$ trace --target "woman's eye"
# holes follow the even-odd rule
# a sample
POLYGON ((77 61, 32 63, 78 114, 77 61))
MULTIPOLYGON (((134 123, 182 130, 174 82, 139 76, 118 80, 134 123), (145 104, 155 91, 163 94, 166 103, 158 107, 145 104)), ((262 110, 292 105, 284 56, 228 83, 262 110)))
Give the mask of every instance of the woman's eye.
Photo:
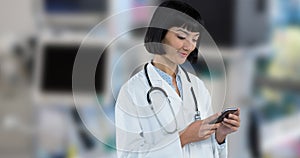
POLYGON ((182 36, 177 36, 178 38, 182 40, 186 38, 182 36))

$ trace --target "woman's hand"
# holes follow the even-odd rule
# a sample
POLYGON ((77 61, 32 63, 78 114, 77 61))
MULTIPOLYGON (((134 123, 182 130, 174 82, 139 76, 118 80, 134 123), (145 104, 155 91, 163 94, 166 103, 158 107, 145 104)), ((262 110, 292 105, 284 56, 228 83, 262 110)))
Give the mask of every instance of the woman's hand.
POLYGON ((217 118, 221 113, 217 113, 203 120, 199 120, 191 123, 187 128, 180 132, 180 138, 182 147, 187 144, 193 142, 195 142, 207 139, 221 126, 221 123, 215 124, 209 124, 209 122, 217 118))
POLYGON ((229 114, 228 119, 226 118, 221 122, 221 126, 216 130, 216 138, 218 143, 223 143, 227 135, 236 131, 237 131, 240 126, 240 108, 237 109, 239 110, 232 114, 229 114))

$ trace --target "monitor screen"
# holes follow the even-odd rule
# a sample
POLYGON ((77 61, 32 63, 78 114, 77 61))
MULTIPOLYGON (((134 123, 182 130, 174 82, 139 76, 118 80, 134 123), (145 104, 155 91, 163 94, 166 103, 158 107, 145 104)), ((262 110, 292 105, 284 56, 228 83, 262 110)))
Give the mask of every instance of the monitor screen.
MULTIPOLYGON (((75 44, 73 45, 59 45, 51 44, 49 45, 45 45, 43 52, 42 61, 43 61, 42 65, 41 87, 42 91, 51 92, 72 92, 72 77, 73 67, 76 55, 80 45, 75 44)), ((105 81, 106 59, 107 54, 106 50, 102 55, 98 62, 98 63, 95 75, 95 88, 98 94, 104 91, 105 81)), ((85 52, 89 55, 97 55, 93 53, 99 53, 97 47, 91 47, 89 48, 85 48, 85 52)), ((78 88, 83 91, 81 92, 86 92, 90 93, 87 87, 82 86, 78 88)))
POLYGON ((187 2, 198 10, 204 20, 205 26, 205 27, 215 41, 218 45, 223 45, 225 46, 232 45, 234 41, 233 37, 234 35, 234 20, 235 10, 234 6, 236 1, 234 0, 225 1, 215 0, 204 1, 206 0, 202 1, 187 1, 187 2))
POLYGON ((45 0, 44 5, 44 7, 47 13, 100 13, 107 12, 108 7, 107 3, 109 2, 106 0, 45 0))

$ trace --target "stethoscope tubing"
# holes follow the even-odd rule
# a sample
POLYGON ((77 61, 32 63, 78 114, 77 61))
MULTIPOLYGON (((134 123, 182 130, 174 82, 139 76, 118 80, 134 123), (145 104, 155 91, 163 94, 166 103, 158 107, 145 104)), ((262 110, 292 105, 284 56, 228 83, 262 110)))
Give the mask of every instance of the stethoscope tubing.
MULTIPOLYGON (((167 94, 162 88, 158 87, 153 87, 152 83, 151 83, 147 68, 148 64, 147 62, 144 66, 144 70, 147 81, 150 87, 150 89, 147 93, 147 101, 150 106, 152 111, 153 111, 155 117, 159 124, 166 133, 171 134, 175 133, 176 132, 178 127, 176 118, 175 113, 171 105, 169 104, 171 104, 167 94), (155 112, 150 95, 155 90, 162 92, 164 96, 168 99, 169 106, 171 110, 176 125, 174 130, 168 131, 162 124, 155 112)), ((196 120, 201 120, 200 113, 199 108, 198 110, 198 105, 197 101, 193 87, 190 88, 191 91, 195 106, 195 114, 194 118, 196 122, 196 120)), ((184 72, 188 81, 191 83, 190 77, 189 76, 187 72, 182 68, 182 69, 184 72)))

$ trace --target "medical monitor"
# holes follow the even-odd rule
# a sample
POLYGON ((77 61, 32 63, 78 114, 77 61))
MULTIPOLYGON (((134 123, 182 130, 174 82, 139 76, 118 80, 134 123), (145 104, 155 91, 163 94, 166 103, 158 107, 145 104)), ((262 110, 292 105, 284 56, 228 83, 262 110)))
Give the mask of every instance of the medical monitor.
MULTIPOLYGON (((35 60, 36 60, 35 69, 36 67, 35 76, 35 95, 37 102, 48 103, 64 103, 71 104, 73 103, 72 78, 74 62, 80 46, 80 40, 77 41, 73 39, 63 40, 57 39, 46 40, 42 40, 39 45, 39 52, 38 50, 35 60)), ((95 75, 90 77, 95 77, 95 83, 92 83, 96 91, 97 95, 105 93, 106 89, 108 61, 108 50, 105 50, 101 56, 98 62, 96 69, 95 75)), ((79 53, 84 53, 85 56, 94 57, 98 57, 105 45, 101 46, 101 42, 95 40, 89 45, 85 46, 84 51, 79 53)), ((83 97, 82 102, 88 102, 91 93, 95 93, 84 85, 80 85, 80 86, 76 88, 83 97)), ((85 71, 90 71, 88 70, 82 70, 85 71)))
POLYGON ((254 46, 263 44, 267 42, 269 35, 271 27, 270 22, 270 10, 269 6, 270 2, 267 0, 228 0, 224 1, 220 0, 197 0, 193 1, 189 0, 183 0, 185 1, 199 11, 203 19, 204 19, 205 27, 212 37, 217 44, 222 47, 227 47, 254 46))
POLYGON ((84 28, 88 29, 95 25, 105 18, 106 18, 109 12, 110 2, 109 0, 41 0, 39 5, 40 7, 43 22, 42 22, 45 26, 50 27, 80 28, 84 28))

